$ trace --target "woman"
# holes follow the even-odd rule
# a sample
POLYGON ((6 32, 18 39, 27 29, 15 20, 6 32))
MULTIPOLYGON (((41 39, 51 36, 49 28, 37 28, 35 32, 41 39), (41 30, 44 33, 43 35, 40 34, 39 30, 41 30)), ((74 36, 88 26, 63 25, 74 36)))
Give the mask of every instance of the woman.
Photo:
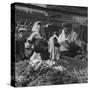
POLYGON ((32 27, 32 32, 31 35, 29 36, 29 38, 27 38, 27 42, 25 43, 25 46, 26 48, 30 48, 33 49, 33 53, 32 56, 30 57, 30 60, 31 62, 30 62, 32 66, 35 66, 36 64, 38 65, 41 65, 42 62, 42 59, 45 59, 43 58, 43 54, 42 53, 44 53, 45 56, 45 53, 43 52, 48 51, 47 49, 48 49, 48 45, 46 41, 45 38, 44 39, 41 32, 41 26, 42 26, 42 22, 38 21, 34 23, 33 27, 32 27), (45 48, 46 46, 47 48, 45 48), (38 64, 37 64, 38 63, 38 64))
POLYGON ((81 40, 78 38, 78 34, 77 33, 73 31, 72 24, 70 23, 63 23, 62 27, 63 25, 63 29, 62 32, 59 36, 58 42, 59 42, 61 46, 60 47, 60 51, 61 55, 70 56, 71 57, 75 57, 76 56, 78 51, 81 50, 82 46, 81 40))
POLYGON ((32 28, 32 32, 28 38, 27 39, 26 43, 25 44, 25 48, 33 49, 36 42, 38 40, 42 38, 40 33, 41 25, 42 23, 40 21, 36 21, 38 22, 35 22, 32 28))

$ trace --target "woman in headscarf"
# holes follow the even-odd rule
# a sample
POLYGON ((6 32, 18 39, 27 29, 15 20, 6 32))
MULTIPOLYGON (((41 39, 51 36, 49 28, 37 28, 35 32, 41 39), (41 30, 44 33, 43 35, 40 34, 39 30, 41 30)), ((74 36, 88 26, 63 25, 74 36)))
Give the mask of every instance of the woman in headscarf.
POLYGON ((30 36, 29 37, 28 39, 27 37, 27 42, 25 43, 25 47, 28 48, 29 48, 33 49, 33 53, 31 57, 30 56, 30 61, 32 62, 30 62, 32 66, 39 65, 42 63, 42 59, 43 55, 42 53, 44 53, 45 56, 47 53, 45 55, 44 51, 48 49, 47 47, 46 49, 44 48, 49 46, 48 45, 46 41, 44 39, 41 32, 42 22, 38 21, 36 22, 35 22, 32 28, 32 32, 30 36), (38 63, 38 64, 37 65, 37 63, 38 63))
POLYGON ((36 21, 33 26, 32 28, 32 32, 28 38, 27 39, 26 43, 25 44, 25 48, 31 48, 29 49, 33 48, 36 42, 36 40, 38 40, 42 38, 40 32, 42 22, 38 21, 36 21))

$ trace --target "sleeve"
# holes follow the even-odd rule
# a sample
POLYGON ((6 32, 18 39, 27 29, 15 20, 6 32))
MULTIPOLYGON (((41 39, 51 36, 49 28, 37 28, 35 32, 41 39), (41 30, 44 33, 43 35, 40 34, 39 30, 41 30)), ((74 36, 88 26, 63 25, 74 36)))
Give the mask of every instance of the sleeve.
POLYGON ((32 41, 32 40, 35 35, 35 33, 32 33, 29 37, 28 39, 27 37, 27 41, 32 41))
POLYGON ((35 35, 35 33, 32 33, 29 37, 28 39, 27 37, 27 41, 25 43, 25 48, 29 48, 30 46, 30 44, 32 44, 33 39, 35 35))

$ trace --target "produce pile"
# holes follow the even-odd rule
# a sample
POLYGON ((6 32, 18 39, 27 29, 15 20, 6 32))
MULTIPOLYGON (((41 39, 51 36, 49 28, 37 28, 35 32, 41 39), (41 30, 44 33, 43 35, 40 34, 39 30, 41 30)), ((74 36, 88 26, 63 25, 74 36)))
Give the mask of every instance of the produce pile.
POLYGON ((31 86, 35 86, 50 85, 68 84, 77 83, 87 83, 88 81, 88 77, 87 64, 88 60, 87 62, 87 55, 85 54, 81 54, 83 55, 79 55, 74 58, 66 57, 61 58, 59 61, 55 61, 53 62, 49 60, 47 61, 45 61, 36 69, 30 65, 30 61, 28 60, 20 61, 16 63, 15 64, 15 86, 20 87, 31 86))

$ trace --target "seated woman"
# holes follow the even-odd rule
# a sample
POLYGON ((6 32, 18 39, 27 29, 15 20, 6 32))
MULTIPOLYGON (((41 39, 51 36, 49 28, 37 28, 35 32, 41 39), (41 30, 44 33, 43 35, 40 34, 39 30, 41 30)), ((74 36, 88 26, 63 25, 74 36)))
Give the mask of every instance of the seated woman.
POLYGON ((82 49, 82 43, 80 39, 78 38, 78 34, 72 30, 72 24, 70 23, 65 23, 62 25, 63 27, 62 33, 59 35, 58 43, 59 42, 61 46, 60 47, 60 51, 61 55, 63 55, 71 57, 75 57, 76 56, 78 51, 82 49))

